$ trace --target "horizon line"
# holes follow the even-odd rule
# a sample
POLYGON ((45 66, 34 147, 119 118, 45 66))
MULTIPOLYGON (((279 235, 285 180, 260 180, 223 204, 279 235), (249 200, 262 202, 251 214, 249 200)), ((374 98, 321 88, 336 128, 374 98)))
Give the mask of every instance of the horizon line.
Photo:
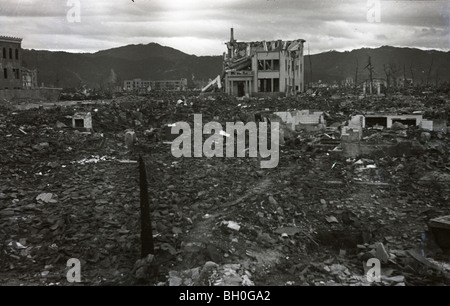
MULTIPOLYGON (((142 43, 124 45, 107 49, 103 49, 95 51, 88 51, 65 49, 67 50, 49 49, 42 49, 26 48, 22 48, 23 50, 36 51, 61 52, 73 54, 94 54, 99 52, 111 50, 129 46, 145 46, 153 44, 173 49, 190 56, 203 57, 209 57, 222 56, 222 54, 210 55, 202 55, 190 54, 170 46, 164 45, 155 42, 151 42, 146 44, 142 43)), ((311 55, 315 55, 327 53, 332 52, 337 52, 341 53, 350 52, 363 49, 378 49, 384 47, 389 47, 406 49, 417 49, 423 51, 436 51, 445 53, 450 52, 450 48, 448 49, 434 48, 421 47, 403 46, 381 45, 377 47, 371 47, 363 46, 358 48, 350 49, 332 49, 320 52, 314 53, 309 54, 311 55)), ((304 54, 304 56, 308 56, 308 54, 304 54)))

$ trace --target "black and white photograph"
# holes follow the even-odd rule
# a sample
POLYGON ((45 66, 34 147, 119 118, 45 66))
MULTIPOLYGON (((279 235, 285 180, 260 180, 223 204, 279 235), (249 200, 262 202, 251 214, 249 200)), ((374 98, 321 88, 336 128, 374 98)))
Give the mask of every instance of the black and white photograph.
POLYGON ((103 286, 175 288, 170 297, 175 302, 278 302, 277 288, 322 287, 448 286, 450 281, 450 0, 441 0, 71 0, 0 0, 0 287, 80 287, 103 286))

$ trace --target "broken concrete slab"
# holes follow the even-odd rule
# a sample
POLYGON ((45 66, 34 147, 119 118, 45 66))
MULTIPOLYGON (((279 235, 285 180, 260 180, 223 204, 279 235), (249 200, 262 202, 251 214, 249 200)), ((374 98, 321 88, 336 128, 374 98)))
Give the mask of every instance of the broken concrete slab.
POLYGON ((433 121, 431 120, 422 120, 420 126, 421 129, 428 131, 433 131, 433 121))
POLYGON ((129 129, 125 131, 124 136, 124 140, 125 144, 129 149, 133 147, 134 143, 135 143, 137 138, 136 137, 135 131, 131 129, 129 129))
POLYGON ((449 249, 450 247, 450 215, 445 215, 447 216, 442 216, 437 218, 431 219, 428 224, 435 238, 436 242, 441 248, 445 249, 449 249))
POLYGON ((403 124, 400 122, 397 121, 393 123, 391 128, 395 130, 400 130, 407 129, 408 126, 404 124, 403 124))
POLYGON ((343 128, 342 126, 341 139, 344 142, 358 142, 361 140, 362 136, 362 129, 354 127, 348 126, 344 126, 343 128))
POLYGON ((384 245, 382 244, 384 243, 377 243, 376 248, 376 258, 380 260, 381 262, 385 264, 387 263, 389 259, 389 255, 386 250, 384 245))
POLYGON ((57 199, 56 201, 57 196, 55 194, 51 193, 40 193, 36 198, 37 201, 41 201, 45 203, 57 203, 57 199))
POLYGON ((296 111, 276 112, 273 114, 277 116, 285 123, 290 127, 290 129, 294 131, 298 129, 305 129, 309 131, 316 130, 321 130, 325 128, 326 124, 323 112, 319 111, 301 110, 294 110, 296 111))

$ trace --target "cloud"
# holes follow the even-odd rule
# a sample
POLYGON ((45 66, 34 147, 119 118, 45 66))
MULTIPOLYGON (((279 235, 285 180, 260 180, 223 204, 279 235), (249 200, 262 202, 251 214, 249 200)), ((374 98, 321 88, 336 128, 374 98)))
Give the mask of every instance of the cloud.
POLYGON ((123 45, 155 42, 173 47, 190 54, 203 55, 221 55, 225 50, 224 42, 229 39, 229 28, 234 27, 236 40, 244 41, 281 39, 285 40, 302 38, 306 40, 312 54, 332 50, 347 50, 363 47, 377 47, 381 45, 407 46, 448 50, 450 48, 449 19, 449 5, 447 1, 397 1, 381 0, 380 12, 381 22, 369 22, 367 18, 368 8, 366 0, 300 0, 226 0, 216 1, 194 0, 115 0, 98 0, 94 1, 80 0, 80 22, 70 22, 66 15, 77 0, 71 0, 72 6, 65 0, 18 0, 0 5, 0 21, 1 35, 18 36, 23 38, 23 47, 27 48, 74 51, 79 52, 93 52, 123 45))

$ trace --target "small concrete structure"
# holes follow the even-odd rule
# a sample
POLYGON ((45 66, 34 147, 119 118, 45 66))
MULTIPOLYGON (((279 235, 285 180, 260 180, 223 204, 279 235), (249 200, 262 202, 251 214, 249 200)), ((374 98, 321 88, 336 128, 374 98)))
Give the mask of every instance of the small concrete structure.
POLYGON ((361 140, 362 136, 362 129, 357 127, 349 126, 344 126, 342 129, 341 133, 341 137, 342 141, 351 142, 357 142, 361 140))
POLYGON ((446 120, 442 120, 436 119, 438 120, 433 120, 433 130, 434 132, 438 132, 447 133, 447 124, 446 120))
POLYGON ((348 122, 347 126, 342 127, 341 135, 341 139, 344 141, 351 142, 360 141, 362 137, 364 124, 365 123, 363 115, 356 115, 351 117, 351 118, 348 122))
POLYGON ((136 137, 135 131, 132 129, 127 129, 125 132, 124 137, 124 141, 127 148, 131 149, 136 141, 137 138, 136 137))
POLYGON ((422 122, 420 124, 421 129, 428 131, 432 131, 437 132, 447 133, 448 129, 446 120, 443 120, 438 119, 434 120, 422 120, 422 122))
POLYGON ((313 112, 309 110, 294 110, 296 111, 282 112, 275 112, 274 115, 278 116, 282 121, 294 131, 297 129, 307 129, 307 130, 316 128, 317 129, 325 129, 326 123, 324 117, 323 112, 319 111, 317 112, 313 112))
POLYGON ((365 115, 364 120, 363 127, 369 127, 379 124, 377 125, 383 126, 387 128, 391 128, 394 122, 399 122, 405 125, 409 126, 413 125, 416 126, 421 123, 423 118, 422 115, 412 115, 404 114, 400 115, 392 114, 372 114, 370 115, 365 115))
POLYGON ((433 233, 434 236, 437 243, 441 248, 445 249, 449 249, 450 247, 450 215, 445 215, 447 216, 444 216, 432 219, 429 221, 428 225, 433 233))
POLYGON ((348 126, 350 127, 354 127, 359 129, 363 128, 365 123, 363 115, 354 115, 356 116, 352 116, 350 120, 348 122, 348 126))
POLYGON ((74 114, 72 117, 72 124, 73 128, 89 130, 93 129, 92 128, 92 120, 91 113, 89 112, 81 112, 74 114))
MULTIPOLYGON (((408 126, 415 126, 419 125, 424 121, 422 115, 412 114, 403 114, 399 115, 395 114, 369 114, 367 115, 358 115, 352 116, 350 120, 348 125, 352 127, 361 128, 359 127, 366 128, 378 125, 387 128, 392 128, 393 123, 398 122, 408 126)), ((425 126, 428 127, 430 123, 426 121, 425 126)))
POLYGON ((421 129, 428 131, 433 131, 433 121, 431 120, 422 120, 421 124, 420 125, 421 129))

